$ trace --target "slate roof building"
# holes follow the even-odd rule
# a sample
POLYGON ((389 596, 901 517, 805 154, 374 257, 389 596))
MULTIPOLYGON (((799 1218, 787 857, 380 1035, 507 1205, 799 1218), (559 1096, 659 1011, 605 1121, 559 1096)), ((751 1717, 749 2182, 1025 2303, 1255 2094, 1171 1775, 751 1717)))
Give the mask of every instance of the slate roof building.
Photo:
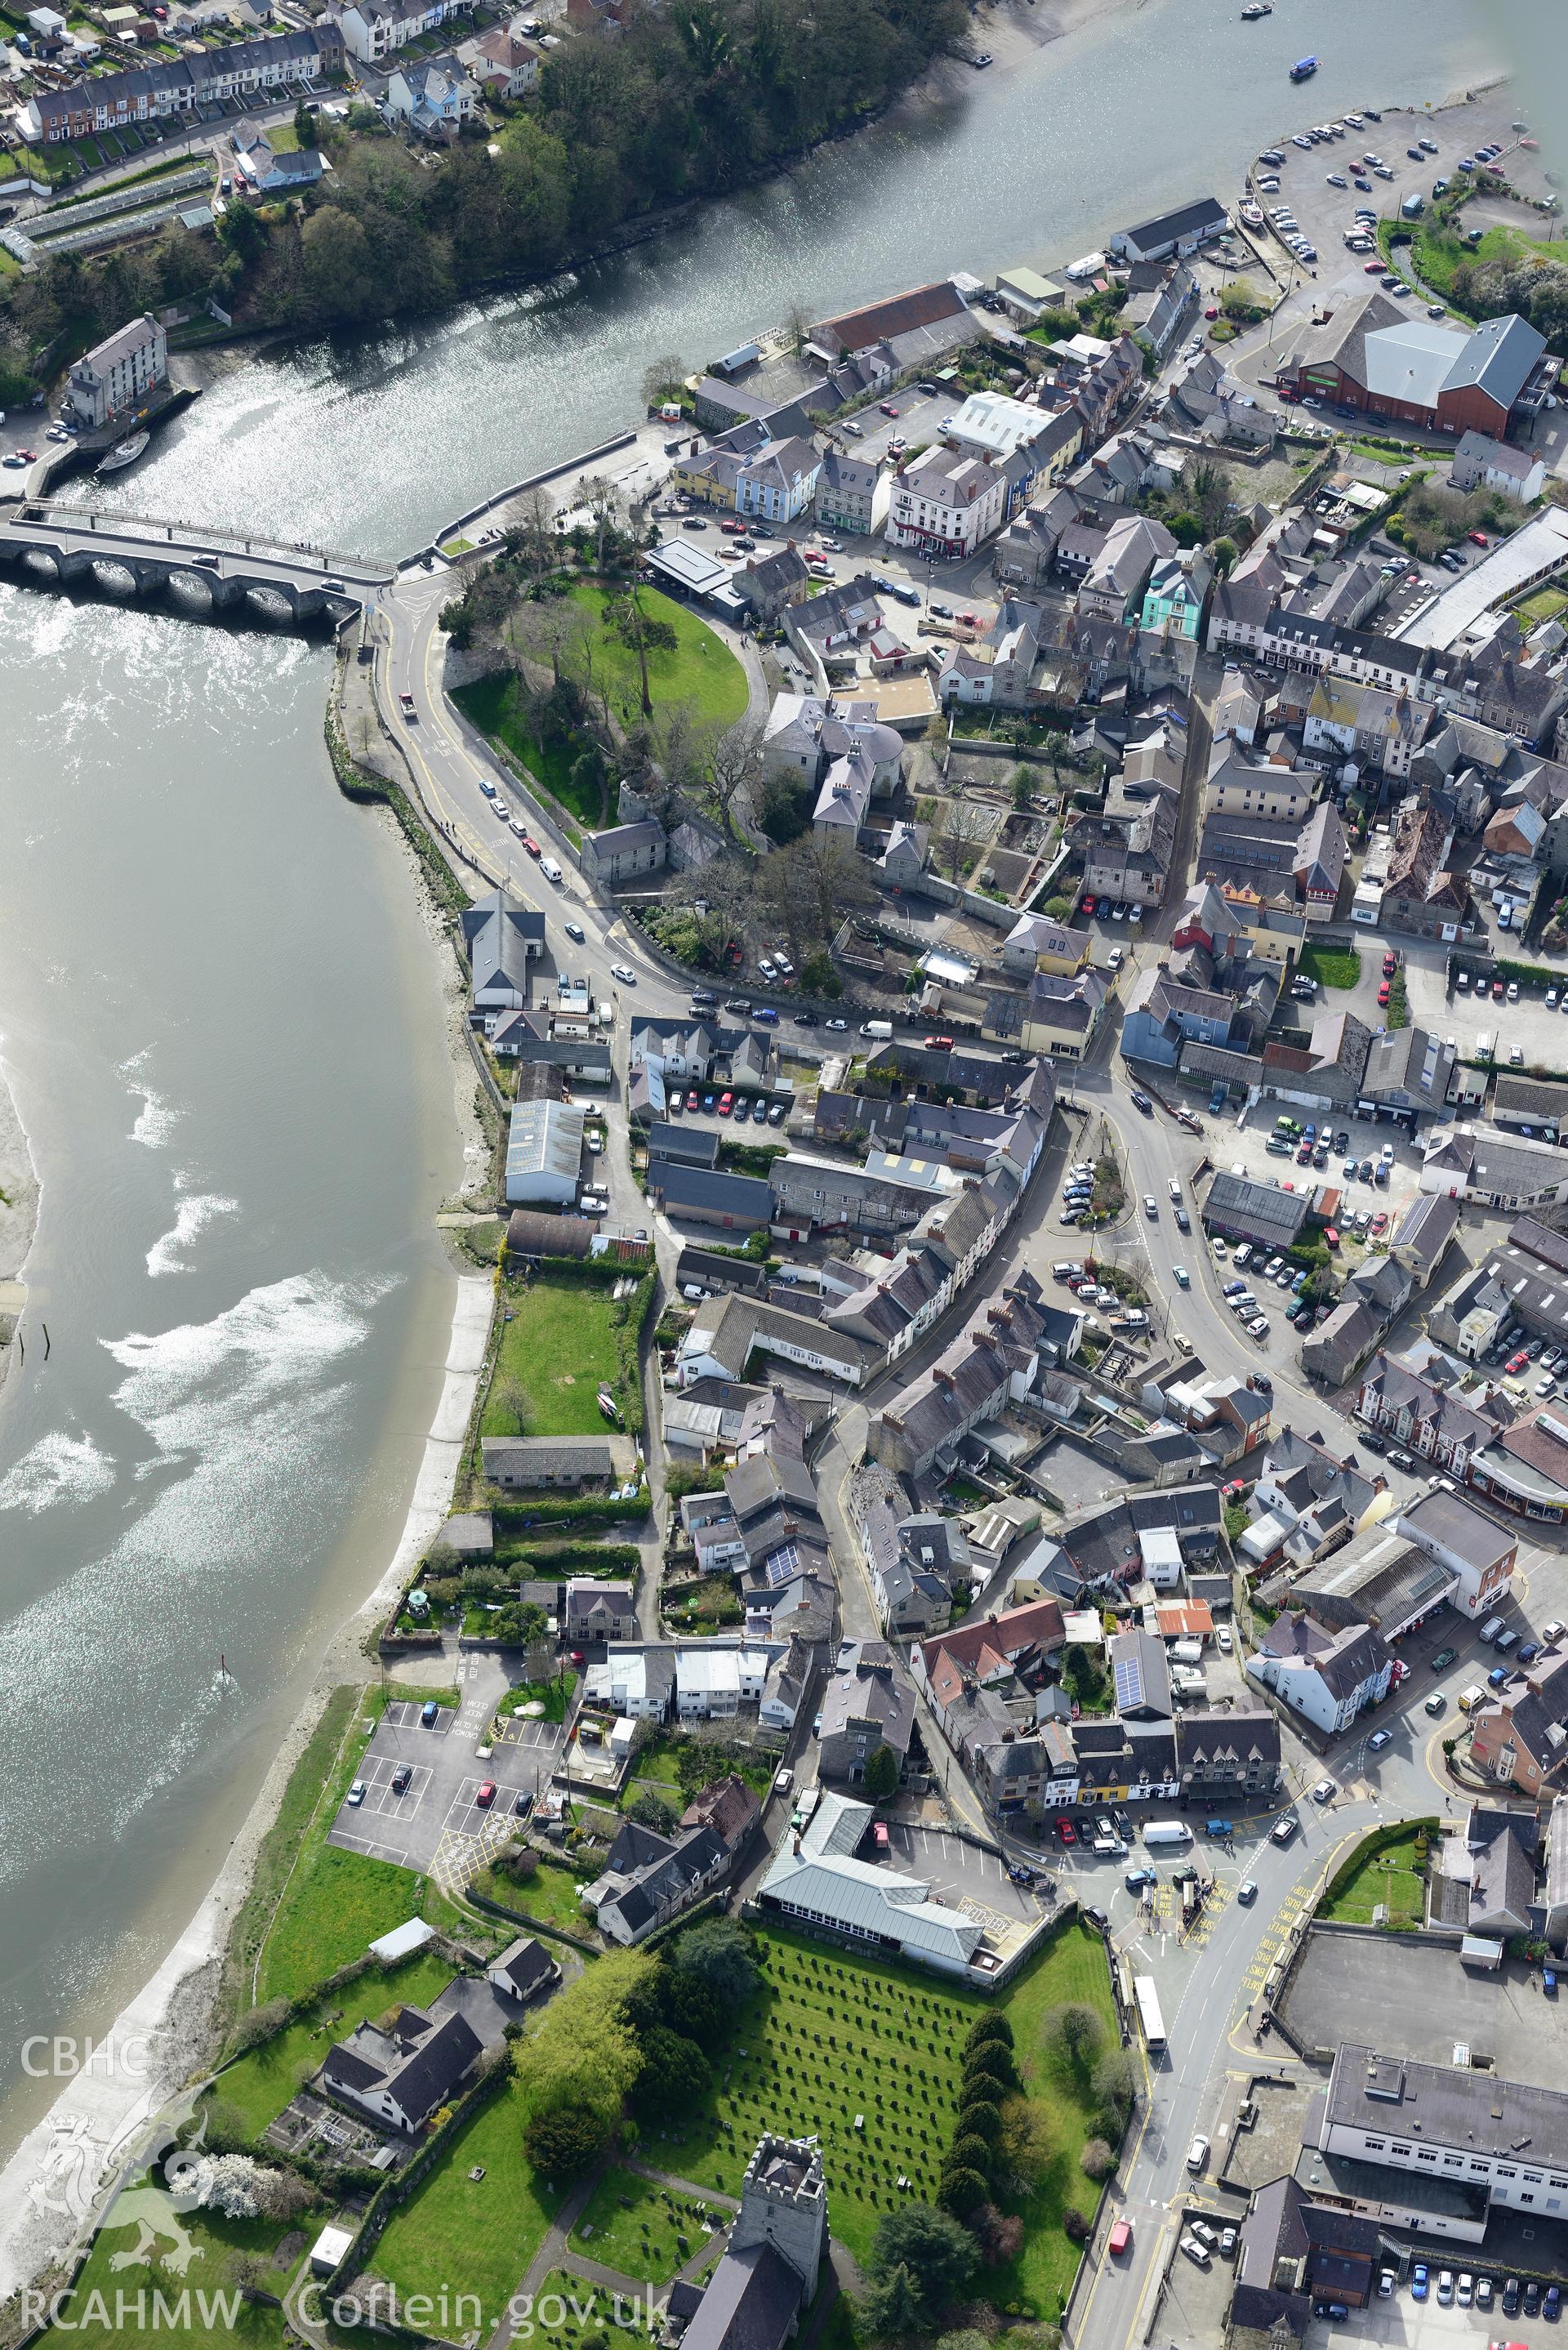
POLYGON ((683 1822, 673 1835, 661 1835, 628 1819, 610 1847, 604 1870, 582 1897, 607 1939, 630 1948, 728 1877, 734 1859, 760 1818, 760 1806, 743 1782, 726 1780, 705 1791, 692 1808, 691 1825, 683 1822))
POLYGON ((1346 1730, 1365 1706, 1381 1700, 1392 1683, 1394 1659, 1378 1633, 1359 1623, 1332 1633, 1305 1613, 1296 1610, 1282 1615, 1263 1632, 1258 1649, 1245 1660, 1245 1672, 1329 1735, 1346 1730))
POLYGON ((1176 1761, 1184 1797, 1196 1803, 1270 1797, 1280 1789, 1283 1775, 1280 1726, 1276 1716, 1263 1708, 1240 1708, 1223 1712, 1183 1711, 1175 1716, 1176 1761))
POLYGON ((466 2084, 483 2049, 479 2036, 462 2014, 450 2013, 440 2021, 424 2010, 404 2005, 388 2032, 362 2021, 348 2039, 331 2047, 317 2078, 324 2092, 410 2134, 416 2132, 466 2084))
POLYGON ((528 991, 527 963, 544 951, 545 918, 499 886, 463 910, 460 923, 471 966, 472 1000, 476 1011, 525 1008, 528 991))
POLYGON ((1260 1243, 1274 1250, 1288 1249, 1296 1240, 1310 1211, 1310 1196, 1299 1191, 1285 1191, 1280 1185, 1220 1172, 1213 1178, 1201 1211, 1204 1224, 1227 1238, 1260 1243))
POLYGON ((818 1733, 820 1776, 855 1785, 862 1782, 869 1758, 884 1745, 892 1749, 902 1773, 914 1721, 915 1694, 902 1676, 893 1651, 880 1642, 849 1643, 823 1693, 818 1733))
POLYGON ((487 1481, 510 1490, 532 1490, 579 1485, 610 1478, 614 1468, 613 1450, 607 1438, 538 1437, 483 1438, 481 1441, 482 1465, 487 1481))

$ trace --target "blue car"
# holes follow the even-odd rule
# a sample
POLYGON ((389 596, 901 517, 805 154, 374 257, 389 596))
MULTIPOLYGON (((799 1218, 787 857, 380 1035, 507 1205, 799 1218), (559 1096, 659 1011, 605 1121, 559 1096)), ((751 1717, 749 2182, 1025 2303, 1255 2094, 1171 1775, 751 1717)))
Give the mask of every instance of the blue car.
POLYGON ((1411 2291, 1413 2298, 1421 2303, 1428 2298, 1428 2269, 1426 2263, 1418 2262, 1413 2265, 1411 2275, 1411 2291))

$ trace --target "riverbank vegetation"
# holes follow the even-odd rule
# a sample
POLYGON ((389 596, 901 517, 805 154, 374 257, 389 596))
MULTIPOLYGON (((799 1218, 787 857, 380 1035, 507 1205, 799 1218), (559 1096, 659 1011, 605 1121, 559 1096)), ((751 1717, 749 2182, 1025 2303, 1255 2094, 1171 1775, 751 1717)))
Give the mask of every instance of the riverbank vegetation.
POLYGON ((64 254, 0 288, 0 397, 8 404, 40 369, 54 369, 139 311, 215 296, 240 328, 315 332, 439 310, 483 288, 543 277, 590 257, 646 219, 686 201, 735 192, 820 141, 865 121, 961 38, 968 18, 957 0, 695 0, 679 11, 643 10, 614 38, 594 33, 566 40, 545 62, 537 92, 441 154, 390 138, 371 109, 356 105, 345 125, 317 124, 334 170, 304 202, 228 207, 215 241, 173 227, 144 244, 94 259, 64 254))

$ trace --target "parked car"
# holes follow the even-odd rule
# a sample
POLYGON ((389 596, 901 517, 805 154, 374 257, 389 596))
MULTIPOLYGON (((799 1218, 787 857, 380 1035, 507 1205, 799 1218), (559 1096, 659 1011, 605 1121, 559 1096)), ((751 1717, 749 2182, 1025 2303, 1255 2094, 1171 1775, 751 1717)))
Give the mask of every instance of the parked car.
POLYGON ((1207 2137, 1199 2132, 1191 2141, 1187 2158, 1187 2168, 1190 2173, 1197 2174, 1204 2168, 1209 2158, 1210 2142, 1207 2137))

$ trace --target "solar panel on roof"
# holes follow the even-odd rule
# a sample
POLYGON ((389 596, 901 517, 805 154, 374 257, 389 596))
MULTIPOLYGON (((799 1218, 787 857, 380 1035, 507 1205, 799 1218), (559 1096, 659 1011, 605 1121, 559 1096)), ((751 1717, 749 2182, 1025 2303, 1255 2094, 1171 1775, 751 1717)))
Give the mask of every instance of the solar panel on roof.
POLYGON ((1141 1673, 1137 1657, 1118 1659, 1114 1669, 1115 1696, 1118 1710, 1125 1712, 1129 1707, 1142 1702, 1141 1673))

